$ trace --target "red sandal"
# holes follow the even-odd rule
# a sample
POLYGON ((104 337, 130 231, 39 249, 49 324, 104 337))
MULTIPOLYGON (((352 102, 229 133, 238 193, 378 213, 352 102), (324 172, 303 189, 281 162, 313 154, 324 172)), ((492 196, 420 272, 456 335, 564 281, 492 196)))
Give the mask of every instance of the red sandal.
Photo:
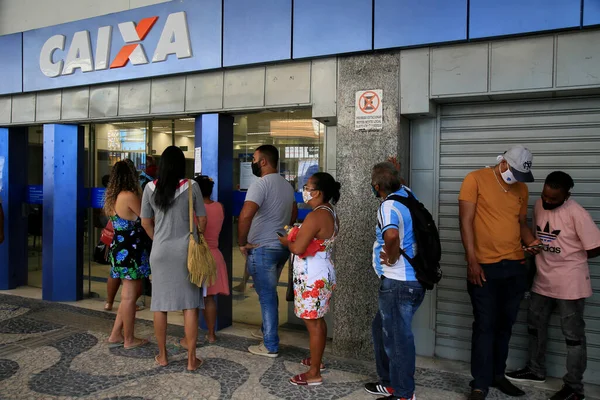
POLYGON ((290 383, 293 385, 298 386, 317 386, 323 384, 322 379, 321 381, 309 382, 306 379, 306 375, 305 373, 294 376, 290 379, 290 383))
MULTIPOLYGON (((311 367, 311 357, 307 357, 301 361, 301 365, 308 367, 311 367)), ((321 362, 320 369, 321 371, 326 369, 325 365, 322 363, 321 362)))

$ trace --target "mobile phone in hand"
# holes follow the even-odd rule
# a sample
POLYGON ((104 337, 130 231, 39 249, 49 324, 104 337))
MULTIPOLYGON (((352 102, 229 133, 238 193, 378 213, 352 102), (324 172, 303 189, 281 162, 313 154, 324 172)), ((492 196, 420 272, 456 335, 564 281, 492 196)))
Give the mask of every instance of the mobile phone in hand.
POLYGON ((523 246, 524 251, 525 250, 536 249, 543 249, 544 247, 544 245, 542 244, 537 244, 539 245, 529 246, 523 246))
POLYGON ((284 237, 284 235, 280 232, 276 232, 276 234, 280 237, 284 237))

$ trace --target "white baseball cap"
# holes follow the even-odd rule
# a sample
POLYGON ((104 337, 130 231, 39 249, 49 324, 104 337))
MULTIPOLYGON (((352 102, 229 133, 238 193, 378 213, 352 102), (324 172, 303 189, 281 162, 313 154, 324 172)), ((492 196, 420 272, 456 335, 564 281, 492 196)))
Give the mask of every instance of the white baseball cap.
POLYGON ((520 145, 512 147, 502 155, 502 159, 506 160, 515 178, 520 182, 534 182, 534 177, 531 171, 533 156, 530 150, 520 145))

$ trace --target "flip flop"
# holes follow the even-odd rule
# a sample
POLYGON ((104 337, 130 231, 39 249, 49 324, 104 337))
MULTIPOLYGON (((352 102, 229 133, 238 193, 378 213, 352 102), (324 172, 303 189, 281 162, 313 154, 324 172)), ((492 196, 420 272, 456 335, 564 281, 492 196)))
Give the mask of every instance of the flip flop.
POLYGON ((289 381, 292 385, 299 386, 315 386, 322 385, 322 379, 321 381, 309 382, 306 380, 306 375, 305 373, 294 376, 289 381))
MULTIPOLYGON (((307 357, 301 361, 301 365, 308 367, 311 367, 311 357, 307 357)), ((320 369, 322 371, 326 369, 326 368, 324 364, 322 363, 321 362, 320 369)))
POLYGON ((111 342, 107 340, 105 342, 107 345, 109 349, 113 349, 117 348, 124 347, 124 343, 123 341, 117 342, 111 342))
POLYGON ((147 339, 143 339, 138 343, 132 346, 128 347, 124 347, 125 350, 130 350, 138 348, 144 346, 149 343, 149 340, 147 339))
POLYGON ((167 365, 163 365, 159 362, 158 358, 160 357, 158 355, 154 357, 155 361, 155 365, 162 367, 164 367, 168 366, 168 362, 167 361, 167 365))
POLYGON ((196 369, 192 370, 186 368, 186 371, 192 373, 190 372, 194 372, 196 371, 203 365, 204 361, 200 359, 197 358, 198 363, 196 369))
POLYGON ((217 342, 217 339, 215 339, 211 341, 208 336, 209 335, 205 335, 205 341, 210 344, 213 344, 217 342))

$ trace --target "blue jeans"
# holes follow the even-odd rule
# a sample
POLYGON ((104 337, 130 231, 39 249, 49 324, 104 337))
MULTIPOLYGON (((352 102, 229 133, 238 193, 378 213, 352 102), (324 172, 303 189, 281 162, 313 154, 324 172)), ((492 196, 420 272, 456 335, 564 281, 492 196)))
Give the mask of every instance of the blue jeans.
POLYGON ((394 388, 394 397, 411 399, 415 390, 415 384, 414 380, 416 357, 414 338, 412 331, 412 321, 413 317, 424 298, 425 290, 419 282, 400 281, 387 278, 382 278, 379 290, 379 311, 376 315, 372 325, 372 331, 378 376, 382 385, 394 388))
POLYGON ((471 362, 471 372, 474 379, 472 385, 473 389, 478 389, 487 393, 494 380, 504 378, 513 324, 516 320, 520 304, 527 287, 527 271, 524 261, 517 261, 505 260, 494 264, 482 264, 486 279, 482 287, 468 283, 468 290, 472 303, 474 318, 472 329, 471 362))
POLYGON ((266 348, 272 352, 278 352, 279 346, 278 325, 279 321, 278 310, 278 296, 277 287, 282 270, 290 255, 289 250, 281 246, 276 247, 261 247, 249 250, 246 262, 246 267, 254 282, 254 287, 258 295, 262 314, 262 321, 263 341, 266 348))

